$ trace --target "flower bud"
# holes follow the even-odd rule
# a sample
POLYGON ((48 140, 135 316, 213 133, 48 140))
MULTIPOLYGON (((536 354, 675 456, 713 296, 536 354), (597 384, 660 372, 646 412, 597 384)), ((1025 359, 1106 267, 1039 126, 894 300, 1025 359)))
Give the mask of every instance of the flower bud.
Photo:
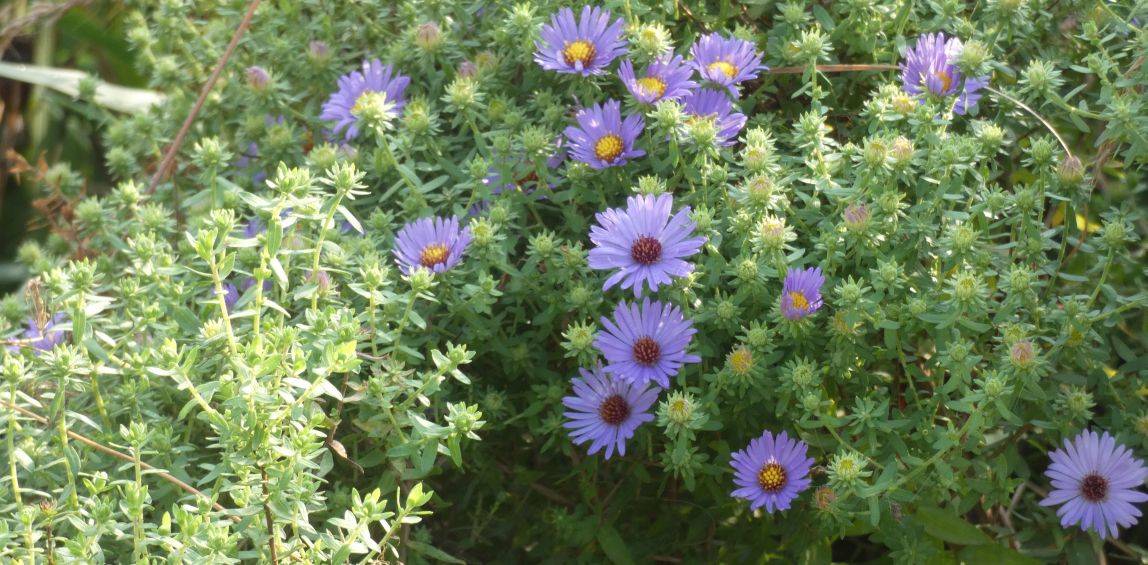
POLYGON ((912 142, 903 136, 899 136, 893 140, 890 153, 896 166, 902 167, 908 164, 913 157, 914 149, 912 142))
POLYGON ((855 202, 847 206, 843 214, 844 222, 847 229, 856 232, 863 232, 868 226, 870 222, 871 216, 868 206, 862 202, 855 202))
POLYGON ((882 140, 870 138, 866 140, 863 154, 863 158, 866 164, 874 168, 884 166, 887 155, 887 150, 885 144, 882 140))
POLYGON ((657 195, 662 194, 666 192, 666 188, 665 181, 660 177, 649 175, 645 175, 638 178, 637 190, 638 194, 657 195))
POLYGON ((271 78, 268 72, 263 67, 256 65, 245 68, 245 78, 248 86, 253 90, 257 92, 265 92, 270 86, 271 78))
POLYGON ((1080 159, 1074 155, 1069 155, 1066 159, 1062 160, 1057 169, 1056 173, 1059 181, 1065 186, 1070 187, 1074 187, 1080 184, 1084 177, 1084 168, 1080 159))
POLYGON ((418 46, 425 51, 430 52, 436 51, 443 43, 443 35, 441 30, 437 24, 433 22, 428 22, 418 25, 415 31, 415 41, 418 46))
POLYGON ((663 54, 667 53, 672 49, 672 45, 669 31, 661 23, 644 24, 638 27, 635 34, 635 40, 631 44, 635 50, 646 58, 651 59, 663 54))
POLYGON ((330 49, 327 43, 322 41, 310 41, 308 52, 308 57, 313 61, 320 64, 325 63, 330 60, 330 49))
POLYGON ((1026 370, 1032 368, 1036 362, 1036 354, 1034 344, 1029 339, 1022 339, 1013 343, 1009 350, 1009 361, 1012 366, 1021 370, 1026 370))

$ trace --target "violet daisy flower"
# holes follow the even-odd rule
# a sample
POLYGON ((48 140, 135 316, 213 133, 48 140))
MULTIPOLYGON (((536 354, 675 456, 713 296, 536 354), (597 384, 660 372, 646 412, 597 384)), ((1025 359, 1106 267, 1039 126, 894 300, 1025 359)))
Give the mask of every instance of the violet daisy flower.
POLYGON ((691 80, 693 69, 686 64, 680 55, 674 56, 665 55, 656 59, 650 64, 641 78, 636 78, 632 62, 624 59, 619 67, 618 75, 631 94, 639 101, 646 104, 653 104, 662 100, 676 100, 688 94, 698 84, 691 80))
POLYGON ((1141 460, 1134 458, 1127 447, 1117 444, 1114 438, 1106 432, 1099 435, 1094 431, 1085 430, 1071 440, 1065 438, 1063 449, 1057 449, 1049 454, 1052 461, 1045 473, 1054 488, 1040 504, 1044 506, 1065 504, 1056 510, 1063 527, 1078 525, 1085 530, 1092 529, 1103 539, 1108 536, 1117 537, 1119 528, 1134 525, 1142 513, 1132 504, 1148 501, 1148 495, 1138 490, 1148 476, 1148 471, 1141 460))
POLYGON ((781 299, 781 312, 788 320, 797 320, 805 317, 817 311, 822 305, 822 298, 820 290, 826 281, 820 268, 810 268, 801 270, 790 268, 784 281, 781 299))
POLYGON ((732 103, 728 96, 722 92, 711 89, 701 89, 691 92, 681 99, 686 113, 691 116, 690 120, 713 119, 718 129, 716 140, 719 146, 730 146, 736 141, 736 137, 746 123, 746 115, 732 111, 732 103))
POLYGON ((584 76, 601 74, 605 66, 626 51, 626 41, 621 38, 623 27, 622 17, 610 22, 610 11, 585 5, 576 23, 572 9, 564 8, 552 17, 550 24, 542 26, 541 41, 536 42, 535 61, 545 69, 565 73, 580 74, 584 76))
POLYGON ((644 119, 639 115, 632 115, 622 119, 620 109, 620 103, 616 100, 609 100, 603 105, 596 104, 591 108, 583 109, 577 116, 578 126, 567 127, 564 133, 569 141, 570 150, 574 158, 596 169, 624 165, 629 159, 644 156, 646 151, 633 148, 634 142, 644 129, 644 119))
POLYGON ((342 132, 345 140, 350 141, 360 133, 357 124, 359 120, 355 114, 364 94, 371 92, 385 92, 387 102, 393 105, 393 117, 399 117, 405 104, 404 93, 411 80, 407 76, 395 74, 392 65, 384 65, 377 59, 363 62, 362 71, 353 71, 340 77, 338 81, 339 89, 322 105, 320 119, 336 122, 333 131, 337 134, 342 132))
POLYGON ((624 381, 643 384, 653 381, 663 388, 669 388, 669 377, 675 376, 685 363, 697 363, 701 360, 698 356, 686 354, 686 350, 696 330, 692 326, 692 320, 684 319, 680 308, 658 302, 651 302, 647 297, 641 305, 621 302, 615 308, 614 321, 601 317, 604 331, 599 333, 594 343, 609 363, 605 369, 624 381))
POLYGON ((723 37, 716 33, 710 33, 698 39, 691 48, 692 65, 703 79, 724 87, 734 96, 738 96, 736 84, 756 78, 758 71, 769 70, 767 66, 761 64, 761 57, 753 43, 739 39, 723 37))
MULTIPOLYGON (((66 334, 61 330, 55 328, 55 326, 65 321, 65 314, 59 313, 46 321, 42 330, 34 318, 30 318, 27 324, 28 328, 19 338, 23 340, 32 340, 28 345, 37 353, 54 349, 56 345, 62 343, 66 334)), ((16 345, 9 345, 8 350, 15 353, 19 351, 20 347, 16 345)))
POLYGON ((734 470, 734 482, 737 487, 730 495, 748 500, 752 511, 764 505, 768 513, 787 510, 798 494, 810 486, 808 475, 814 459, 806 457, 808 445, 802 440, 789 438, 785 431, 776 436, 767 429, 760 438, 752 440, 745 449, 733 453, 731 464, 734 470))
POLYGON ((589 266, 594 269, 618 269, 604 282, 603 291, 620 283, 623 289, 633 288, 635 297, 641 296, 644 285, 655 291, 659 286, 670 283, 672 277, 687 276, 692 270, 692 265, 683 259, 697 253, 705 241, 705 237, 690 237, 696 225, 689 217, 690 207, 684 207, 671 217, 673 198, 667 193, 656 197, 652 195, 631 196, 627 200, 627 207, 607 210, 596 215, 598 224, 591 228, 590 239, 596 246, 588 252, 589 266))
POLYGON ((458 264, 472 239, 469 227, 460 228, 458 218, 452 215, 450 218, 437 217, 433 218, 423 218, 407 224, 397 233, 394 251, 402 273, 409 274, 418 267, 426 268, 435 273, 440 273, 452 268, 458 264))
POLYGON ((964 114, 977 103, 981 96, 979 90, 988 85, 988 77, 963 77, 954 62, 964 46, 959 38, 946 38, 943 33, 919 36, 916 46, 908 50, 905 61, 900 66, 902 73, 903 89, 906 93, 922 98, 927 92, 937 96, 945 97, 957 94, 958 98, 954 107, 955 114, 964 114))
POLYGON ((562 402, 570 410, 563 414, 568 420, 562 425, 571 431, 570 435, 576 445, 591 441, 588 453, 592 455, 605 448, 605 458, 610 459, 616 449, 620 455, 625 455, 626 441, 633 436, 638 426, 655 418, 649 411, 658 396, 658 389, 624 381, 607 373, 598 366, 590 371, 580 369, 582 377, 574 377, 572 381, 574 395, 562 398, 562 402))

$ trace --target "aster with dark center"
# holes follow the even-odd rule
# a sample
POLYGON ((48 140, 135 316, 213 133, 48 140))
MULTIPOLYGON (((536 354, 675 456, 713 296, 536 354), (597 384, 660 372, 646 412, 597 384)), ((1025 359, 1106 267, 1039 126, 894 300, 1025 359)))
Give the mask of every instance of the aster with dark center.
POLYGON ((673 198, 670 194, 656 195, 641 195, 628 198, 626 208, 610 209, 596 215, 598 224, 591 228, 590 239, 596 246, 588 252, 589 266, 594 269, 617 270, 604 282, 603 291, 620 284, 623 289, 633 288, 635 297, 641 296, 644 286, 654 291, 662 285, 670 283, 672 278, 686 276, 692 271, 692 265, 683 259, 697 253, 706 240, 702 237, 690 237, 696 225, 690 218, 690 207, 684 207, 671 217, 673 198))
POLYGON ((761 70, 769 70, 767 66, 761 64, 761 57, 753 43, 739 39, 723 37, 716 33, 710 33, 697 40, 691 48, 692 65, 703 79, 728 89, 732 96, 738 97, 737 84, 754 79, 761 70))
POLYGON ((806 457, 808 446, 803 440, 789 438, 785 431, 777 435, 767 430, 744 449, 733 453, 731 462, 734 472, 734 482, 737 487, 730 495, 748 500, 752 511, 764 506, 768 513, 787 510, 794 499, 810 485, 809 472, 814 459, 806 457))
POLYGON ((564 133, 569 142, 571 155, 576 159, 597 169, 624 165, 628 159, 640 157, 646 154, 643 150, 633 149, 634 142, 644 129, 644 119, 639 115, 631 115, 622 120, 620 104, 617 100, 609 100, 603 105, 595 104, 592 108, 583 109, 577 116, 578 126, 567 127, 564 133))
POLYGON ((903 90, 907 93, 922 98, 927 93, 942 97, 958 95, 953 111, 957 114, 964 114, 975 105, 981 96, 979 90, 988 85, 988 77, 966 77, 961 74, 955 62, 963 47, 961 40, 957 38, 948 38, 942 33, 919 36, 916 46, 908 50, 905 60, 900 66, 902 73, 903 90))
POLYGON ((460 262, 464 253, 472 238, 468 227, 460 228, 457 216, 447 217, 422 218, 407 224, 396 235, 394 251, 399 266, 403 273, 408 275, 416 268, 425 268, 435 273, 440 273, 452 268, 460 262))
POLYGON ((550 23, 543 26, 540 34, 541 40, 536 43, 535 61, 545 69, 563 73, 580 74, 584 76, 599 75, 610 62, 626 52, 626 41, 622 39, 623 20, 619 18, 610 23, 611 12, 597 7, 585 6, 576 22, 572 9, 564 8, 552 17, 550 23))
POLYGON ((604 329, 597 337, 594 344, 603 354, 609 364, 604 368, 622 381, 644 384, 654 381, 663 388, 669 388, 669 378, 675 376, 684 364, 700 362, 700 358, 685 352, 696 330, 692 325, 693 321, 685 318, 678 307, 655 301, 651 302, 648 298, 640 304, 621 302, 615 307, 614 320, 601 317, 604 329))
POLYGON ((1043 506, 1064 505, 1056 510, 1063 528, 1076 525, 1085 530, 1093 530, 1102 538, 1118 536, 1120 527, 1129 527, 1137 523, 1142 512, 1133 505, 1148 500, 1148 494, 1138 490, 1148 476, 1148 471, 1141 460, 1135 458, 1127 447, 1117 444, 1114 438, 1105 431, 1101 435, 1087 429, 1074 438, 1064 440, 1063 447, 1048 454, 1052 462, 1044 473, 1051 481, 1053 490, 1039 503, 1043 506))
POLYGON ((817 311, 822 305, 822 298, 820 290, 825 282, 825 278, 820 268, 808 268, 803 270, 795 269, 789 269, 784 281, 780 305, 783 316, 790 320, 797 320, 805 317, 817 311))
POLYGON ((719 146, 730 146, 736 141, 736 137, 746 123, 746 116, 738 112, 734 112, 732 102, 726 94, 716 90, 703 88, 691 92, 682 99, 685 111, 691 120, 713 120, 716 126, 717 133, 716 140, 719 146))
POLYGON ((377 59, 363 62, 362 71, 354 71, 339 78, 338 89, 322 106, 320 119, 335 122, 333 130, 336 134, 342 134, 346 142, 354 139, 359 133, 357 110, 366 93, 377 92, 384 93, 394 118, 399 117, 406 102, 404 94, 410 82, 410 77, 395 74, 392 65, 384 65, 377 59))
POLYGON ((623 83, 632 95, 639 101, 646 104, 653 104, 662 100, 677 100, 688 94, 697 84, 691 78, 693 71, 684 61, 680 55, 674 56, 664 55, 652 61, 640 78, 636 77, 632 62, 624 59, 619 67, 618 74, 623 83))
POLYGON ((605 459, 611 458, 615 450, 621 455, 625 455, 626 441, 631 438, 639 425, 655 418, 649 411, 658 396, 658 389, 624 381, 609 374, 599 366, 589 371, 580 368, 581 376, 572 379, 573 395, 564 397, 562 401, 568 410, 564 415, 568 420, 562 425, 568 429, 575 444, 591 443, 588 453, 592 455, 605 448, 605 459))

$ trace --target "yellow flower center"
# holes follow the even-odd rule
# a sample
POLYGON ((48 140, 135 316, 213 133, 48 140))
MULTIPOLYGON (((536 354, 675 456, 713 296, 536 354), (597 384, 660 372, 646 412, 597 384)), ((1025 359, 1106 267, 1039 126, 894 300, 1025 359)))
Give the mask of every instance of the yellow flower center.
POLYGON ((595 156, 600 160, 607 163, 615 161, 622 153, 624 149, 624 145, 622 140, 618 135, 612 134, 608 134, 601 138, 595 143, 594 150, 595 156))
POLYGON ((573 65, 577 62, 581 62, 583 66, 589 65, 596 53, 596 49, 592 43, 582 40, 567 43, 563 51, 563 58, 568 65, 573 65))
POLYGON ((724 73, 727 77, 731 79, 735 77, 738 70, 733 64, 722 61, 718 61, 707 66, 707 70, 712 71, 716 69, 724 73))
POLYGON ((655 77, 645 77, 637 80, 640 88, 646 92, 654 95, 654 100, 660 99, 663 95, 667 87, 666 83, 659 78, 655 77))
POLYGON ((357 97, 352 109, 352 113, 355 115, 359 115, 363 113, 373 91, 365 91, 357 97))
POLYGON ((942 94, 948 91, 952 84, 952 79, 951 75, 947 72, 942 70, 935 73, 934 75, 941 80, 942 84, 942 88, 940 93, 937 94, 942 94))
POLYGON ((759 485, 765 491, 771 493, 780 492, 785 485, 786 481, 786 474, 784 469, 776 462, 770 462, 763 466, 759 472, 757 477, 759 485))
POLYGON ((420 265, 429 269, 437 265, 446 263, 449 256, 449 250, 444 244, 438 243, 433 243, 424 247, 420 254, 419 261, 420 265))
POLYGON ((810 303, 803 293, 796 291, 791 291, 788 295, 792 307, 797 310, 805 310, 810 307, 810 303))
POLYGON ((741 376, 745 376, 751 371, 753 364, 753 356, 751 351, 745 347, 739 347, 732 352, 729 357, 729 365, 734 374, 741 376))

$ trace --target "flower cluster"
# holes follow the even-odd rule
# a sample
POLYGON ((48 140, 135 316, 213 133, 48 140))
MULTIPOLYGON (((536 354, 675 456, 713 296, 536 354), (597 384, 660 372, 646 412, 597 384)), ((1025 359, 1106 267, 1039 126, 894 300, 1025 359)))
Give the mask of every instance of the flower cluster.
MULTIPOLYGON (((755 79, 760 72, 769 68, 761 64, 761 56, 751 42, 711 33, 700 38, 690 49, 691 60, 685 61, 681 55, 663 54, 650 63, 640 75, 636 74, 633 61, 626 59, 619 64, 618 76, 635 100, 643 104, 682 101, 691 121, 713 121, 718 133, 714 142, 728 146, 745 125, 746 116, 732 110, 738 94, 738 84, 755 79), (702 81, 718 86, 720 90, 702 88, 693 79, 695 72, 702 81)), ((614 59, 626 54, 626 42, 620 39, 622 22, 620 18, 610 23, 610 11, 586 6, 577 21, 570 9, 560 10, 542 30, 542 40, 536 44, 535 59, 544 69, 586 76, 601 74, 614 59)), ((625 165, 629 159, 645 156, 646 151, 633 148, 646 126, 640 115, 622 117, 618 100, 611 100, 580 110, 576 116, 577 125, 568 127, 565 132, 574 158, 596 169, 625 165)))

